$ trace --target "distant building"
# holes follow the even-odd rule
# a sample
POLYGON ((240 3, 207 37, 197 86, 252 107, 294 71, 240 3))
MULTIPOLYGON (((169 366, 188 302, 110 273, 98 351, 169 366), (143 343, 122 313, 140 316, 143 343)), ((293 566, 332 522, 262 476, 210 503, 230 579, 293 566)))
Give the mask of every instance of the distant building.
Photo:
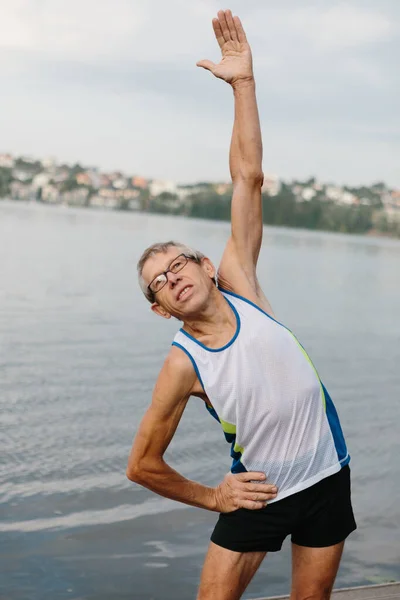
POLYGON ((56 166, 56 162, 55 158, 51 157, 47 157, 43 159, 42 158, 41 163, 42 167, 47 170, 53 170, 56 166))
POLYGON ((395 206, 400 207, 400 190, 392 190, 391 195, 392 201, 395 206))
POLYGON ((132 186, 143 189, 147 189, 148 185, 148 181, 144 178, 139 176, 135 176, 131 178, 131 182, 132 186))
POLYGON ((54 174, 52 178, 55 183, 61 183, 65 181, 69 178, 69 171, 66 167, 62 167, 60 168, 56 168, 54 174))
POLYGON ((19 181, 13 181, 10 185, 10 191, 12 200, 29 200, 34 199, 34 193, 32 189, 31 185, 23 183, 19 181))
POLYGON ((264 174, 264 180, 262 188, 262 193, 267 194, 272 197, 278 195, 281 189, 281 183, 279 179, 276 175, 270 174, 264 174))
POLYGON ((218 195, 224 195, 232 191, 232 184, 230 183, 221 183, 215 185, 215 190, 218 195))
POLYGON ((114 209, 119 207, 119 200, 115 196, 101 195, 99 193, 92 196, 91 197, 89 202, 91 207, 103 208, 114 209))
POLYGON ((306 187, 302 189, 301 193, 301 197, 303 201, 310 201, 315 197, 317 193, 316 190, 311 187, 306 187))
POLYGON ((61 202, 61 197, 59 191, 56 186, 52 184, 47 184, 49 185, 44 185, 43 189, 42 187, 41 198, 42 202, 53 204, 56 204, 61 202))
POLYGON ((117 189, 126 189, 128 186, 128 182, 126 178, 124 177, 121 177, 114 179, 112 182, 113 187, 117 189))
POLYGON ((70 191, 63 192, 61 195, 61 199, 62 203, 73 206, 83 206, 87 205, 89 190, 83 187, 81 188, 77 188, 70 191))
POLYGON ((13 169, 12 174, 14 179, 24 182, 28 181, 32 179, 32 173, 29 171, 24 170, 20 169, 13 169))
POLYGON ((46 173, 42 172, 32 178, 32 185, 33 189, 37 190, 40 188, 42 188, 49 183, 50 179, 50 176, 46 173))
POLYGON ((24 155, 26 156, 21 156, 20 159, 22 161, 25 163, 30 164, 34 164, 38 161, 35 158, 29 155, 24 155))
POLYGON ((0 167, 6 168, 10 168, 12 169, 14 167, 15 161, 11 154, 0 154, 0 167))
POLYGON ((328 199, 337 202, 339 201, 343 192, 342 188, 341 187, 333 186, 327 186, 325 190, 325 194, 328 199))
POLYGON ((126 208, 129 210, 138 210, 141 208, 140 203, 140 194, 139 190, 130 189, 116 189, 111 186, 107 187, 102 187, 99 189, 97 194, 93 195, 90 199, 90 206, 114 209, 122 207, 126 208))
POLYGON ((79 185, 90 186, 91 186, 92 180, 90 174, 84 171, 85 172, 77 173, 76 176, 76 181, 79 185))
POLYGON ((352 193, 347 191, 343 191, 338 202, 341 204, 350 205, 354 205, 359 203, 359 199, 356 195, 352 193))
POLYGON ((384 213, 389 223, 400 223, 400 207, 394 206, 386 206, 384 209, 384 213))
POLYGON ((170 181, 154 180, 149 184, 150 195, 154 197, 159 195, 164 192, 167 192, 173 194, 177 194, 177 187, 174 181, 170 181))
POLYGON ((121 178, 125 178, 124 177, 123 173, 118 171, 115 171, 110 173, 109 172, 108 176, 110 180, 110 181, 114 181, 121 178))

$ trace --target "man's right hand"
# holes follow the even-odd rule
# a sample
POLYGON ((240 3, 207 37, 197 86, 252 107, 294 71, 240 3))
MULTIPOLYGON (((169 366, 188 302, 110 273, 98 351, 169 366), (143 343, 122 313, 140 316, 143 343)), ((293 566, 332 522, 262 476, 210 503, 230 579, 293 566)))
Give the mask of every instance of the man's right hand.
POLYGON ((223 513, 232 512, 240 508, 244 508, 252 510, 260 509, 265 507, 269 500, 276 498, 277 494, 277 487, 273 484, 262 483, 266 480, 265 474, 261 472, 246 472, 237 474, 228 473, 215 490, 216 507, 216 511, 223 513))

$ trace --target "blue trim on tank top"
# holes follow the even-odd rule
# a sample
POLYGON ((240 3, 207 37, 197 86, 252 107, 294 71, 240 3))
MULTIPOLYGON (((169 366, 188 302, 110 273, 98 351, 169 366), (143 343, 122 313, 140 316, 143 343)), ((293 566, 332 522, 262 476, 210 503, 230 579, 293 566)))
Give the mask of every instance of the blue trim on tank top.
POLYGON ((218 289, 222 292, 231 295, 247 303, 252 306, 273 321, 288 331, 295 339, 301 348, 303 349, 315 371, 317 378, 322 386, 322 382, 317 370, 312 361, 307 351, 298 339, 296 335, 286 326, 277 320, 262 309, 257 305, 251 301, 244 297, 234 293, 221 288, 218 289))
POLYGON ((350 459, 340 422, 336 409, 332 400, 327 390, 322 382, 321 383, 325 397, 326 409, 326 415, 331 431, 339 461, 343 467, 348 463, 350 459))
POLYGON ((194 359, 187 349, 185 347, 178 343, 174 341, 173 343, 172 341, 172 346, 175 346, 179 348, 188 356, 192 363, 193 367, 201 385, 203 389, 205 393, 205 388, 202 380, 200 374, 199 370, 196 363, 194 359))
POLYGON ((226 349, 232 345, 236 339, 240 331, 241 323, 239 315, 234 305, 230 302, 228 298, 225 298, 235 315, 237 324, 236 331, 233 337, 227 344, 220 348, 213 349, 206 346, 181 328, 180 331, 186 336, 197 344, 204 349, 210 352, 220 352, 226 349))
POLYGON ((218 289, 222 292, 231 295, 247 303, 252 306, 273 321, 288 331, 295 339, 302 349, 303 349, 312 365, 317 375, 317 378, 322 385, 322 382, 316 369, 310 357, 309 356, 307 351, 298 339, 296 335, 286 326, 282 323, 278 321, 273 317, 266 312, 253 302, 250 300, 244 297, 234 293, 221 288, 218 289))
MULTIPOLYGON (((179 348, 188 356, 191 361, 196 374, 203 389, 206 394, 205 388, 202 380, 200 374, 198 367, 194 359, 187 349, 177 342, 173 341, 172 345, 179 348)), ((208 405, 206 401, 204 401, 205 407, 211 416, 215 419, 220 423, 220 420, 218 415, 213 406, 208 405)), ((230 443, 234 442, 236 436, 231 434, 224 433, 226 440, 230 443)))
POLYGON ((304 347, 292 331, 287 327, 278 321, 254 303, 244 297, 219 287, 220 291, 238 298, 252 306, 258 310, 263 314, 291 333, 304 351, 315 370, 318 380, 322 386, 324 397, 325 397, 326 415, 331 431, 339 461, 342 467, 346 465, 350 460, 344 436, 335 406, 316 369, 307 352, 304 347))
POLYGON ((205 401, 205 406, 210 415, 220 423, 220 421, 219 417, 214 408, 210 405, 208 405, 205 401))
POLYGON ((289 331, 290 331, 287 327, 278 321, 268 313, 256 304, 250 300, 242 296, 227 290, 219 286, 218 290, 225 294, 227 294, 242 300, 243 301, 249 304, 258 310, 263 314, 269 318, 289 331))

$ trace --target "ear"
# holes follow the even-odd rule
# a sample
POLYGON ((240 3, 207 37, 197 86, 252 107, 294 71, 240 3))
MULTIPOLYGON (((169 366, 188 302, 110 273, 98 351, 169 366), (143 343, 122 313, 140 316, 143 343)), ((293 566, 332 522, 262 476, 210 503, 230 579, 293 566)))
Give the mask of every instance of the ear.
POLYGON ((165 309, 160 305, 158 303, 154 302, 151 306, 151 310, 158 315, 164 318, 169 319, 171 318, 171 314, 165 309))
POLYGON ((202 268, 204 269, 211 279, 215 278, 216 274, 216 270, 212 262, 206 257, 204 257, 201 262, 202 268))

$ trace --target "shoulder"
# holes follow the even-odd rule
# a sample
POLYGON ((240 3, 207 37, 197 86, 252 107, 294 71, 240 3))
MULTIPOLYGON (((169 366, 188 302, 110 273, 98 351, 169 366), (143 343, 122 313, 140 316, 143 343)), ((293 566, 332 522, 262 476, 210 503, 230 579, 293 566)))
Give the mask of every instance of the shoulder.
POLYGON ((243 265, 236 250, 233 240, 231 237, 227 244, 220 264, 218 270, 218 286, 226 291, 231 292, 251 302, 275 318, 272 308, 258 281, 255 266, 250 268, 243 265))
POLYGON ((168 392, 173 395, 177 393, 180 397, 188 397, 203 391, 190 358, 182 348, 172 345, 159 374, 155 388, 168 388, 168 392))
POLYGON ((257 279, 254 281, 249 280, 245 274, 237 270, 234 277, 229 280, 218 275, 218 286, 221 292, 226 292, 229 298, 235 297, 245 302, 252 304, 266 313, 275 319, 275 315, 269 302, 258 283, 257 279))

